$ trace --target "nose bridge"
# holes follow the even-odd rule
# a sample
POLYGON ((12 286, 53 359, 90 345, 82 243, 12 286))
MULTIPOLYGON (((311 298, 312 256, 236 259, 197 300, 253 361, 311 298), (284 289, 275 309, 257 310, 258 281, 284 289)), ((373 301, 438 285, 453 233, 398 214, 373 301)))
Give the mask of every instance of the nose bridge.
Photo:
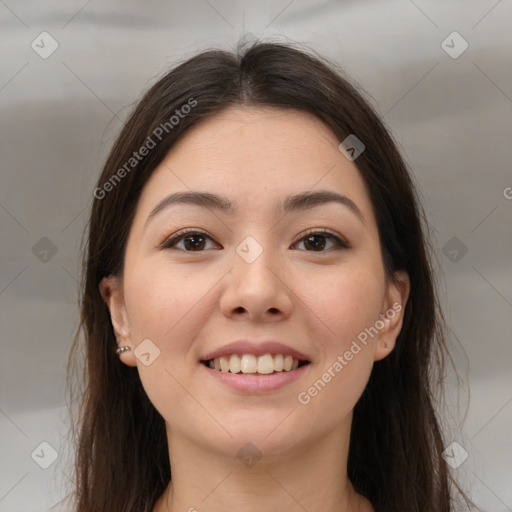
POLYGON ((269 238, 266 234, 263 240, 263 235, 256 235, 260 241, 258 241, 254 236, 248 235, 236 248, 236 252, 241 259, 246 263, 250 265, 259 260, 265 260, 268 258, 262 256, 264 252, 268 254, 270 244, 268 242, 269 238))
POLYGON ((275 262, 278 256, 272 247, 271 237, 266 233, 253 236, 249 234, 235 249, 236 255, 234 264, 236 268, 236 271, 240 278, 252 280, 254 279, 256 283, 268 285, 266 281, 275 279, 274 272, 272 272, 272 262, 275 262))
POLYGON ((271 237, 263 233, 255 236, 249 235, 236 246, 231 273, 232 279, 223 299, 223 307, 227 308, 225 312, 229 314, 242 308, 247 311, 250 316, 255 317, 263 315, 269 311, 273 312, 278 311, 285 313, 289 311, 291 304, 288 287, 284 284, 284 276, 279 276, 275 267, 279 257, 273 248, 271 237))

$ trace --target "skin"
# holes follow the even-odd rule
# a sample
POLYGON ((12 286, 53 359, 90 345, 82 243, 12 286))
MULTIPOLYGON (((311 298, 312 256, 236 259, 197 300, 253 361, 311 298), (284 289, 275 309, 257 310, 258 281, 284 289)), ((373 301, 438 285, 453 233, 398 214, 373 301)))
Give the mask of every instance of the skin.
POLYGON ((378 230, 371 202, 357 167, 338 150, 339 140, 320 120, 308 113, 280 108, 234 107, 200 123, 182 137, 152 175, 141 195, 127 243, 124 276, 104 278, 99 288, 109 309, 119 346, 129 346, 133 349, 120 355, 122 363, 136 368, 149 398, 166 421, 172 476, 172 482, 154 507, 154 512, 177 511, 323 511, 374 511, 368 500, 355 492, 346 474, 352 411, 366 385, 374 363, 390 354, 400 331, 410 286, 408 276, 402 271, 387 281, 381 257, 378 230), (241 393, 218 383, 198 361, 207 353, 239 338, 281 341, 307 354, 312 361, 305 373, 293 383, 265 395, 241 393), (296 398, 326 372, 365 328, 373 326, 381 314, 389 317, 383 328, 372 338, 324 388, 305 405, 296 398), (160 212, 144 225, 152 209, 169 193, 192 191, 212 192, 236 201, 239 210, 235 215, 191 205, 174 205, 160 212), (308 210, 284 214, 275 209, 287 195, 322 189, 347 195, 361 211, 364 222, 343 204, 327 203, 308 210), (182 238, 174 248, 159 249, 160 244, 184 227, 207 232, 199 250, 182 238), (256 239, 264 252, 249 264, 234 250, 248 235, 256 239), (350 243, 350 248, 337 248, 332 239, 321 237, 308 244, 303 232, 310 228, 326 228, 350 243), (147 367, 134 354, 134 349, 147 338, 160 350, 160 355, 147 367), (236 455, 250 441, 263 457, 249 468, 236 455), (394 303, 403 307, 389 318, 394 303))

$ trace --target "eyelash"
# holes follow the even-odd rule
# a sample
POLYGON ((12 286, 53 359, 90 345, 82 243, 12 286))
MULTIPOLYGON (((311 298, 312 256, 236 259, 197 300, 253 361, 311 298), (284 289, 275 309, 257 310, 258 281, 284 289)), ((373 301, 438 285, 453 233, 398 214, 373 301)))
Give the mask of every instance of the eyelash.
MULTIPOLYGON (((331 249, 338 250, 348 249, 351 247, 349 243, 339 237, 330 231, 325 229, 310 229, 302 234, 300 239, 293 245, 295 245, 301 242, 309 236, 314 235, 333 240, 335 247, 331 249)), ((172 249, 176 250, 174 246, 182 240, 186 238, 186 235, 202 235, 213 240, 206 232, 191 228, 187 228, 182 230, 181 230, 163 242, 159 247, 161 249, 172 249)), ((321 251, 305 251, 308 252, 327 252, 330 250, 323 250, 321 251)), ((188 251, 180 249, 184 252, 203 252, 205 251, 188 251)))

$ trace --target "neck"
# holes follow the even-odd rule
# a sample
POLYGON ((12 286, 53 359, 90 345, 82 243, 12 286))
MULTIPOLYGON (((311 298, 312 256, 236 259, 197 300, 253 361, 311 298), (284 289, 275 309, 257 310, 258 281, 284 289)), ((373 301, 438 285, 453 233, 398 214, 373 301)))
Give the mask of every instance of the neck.
POLYGON ((253 512, 279 510, 317 512, 375 512, 370 502, 355 491, 347 477, 348 445, 351 421, 332 432, 326 433, 320 438, 278 454, 267 445, 264 451, 266 455, 253 464, 250 459, 243 460, 210 450, 176 433, 168 433, 172 481, 155 506, 153 512, 197 511, 222 512, 235 509, 239 512, 253 512))

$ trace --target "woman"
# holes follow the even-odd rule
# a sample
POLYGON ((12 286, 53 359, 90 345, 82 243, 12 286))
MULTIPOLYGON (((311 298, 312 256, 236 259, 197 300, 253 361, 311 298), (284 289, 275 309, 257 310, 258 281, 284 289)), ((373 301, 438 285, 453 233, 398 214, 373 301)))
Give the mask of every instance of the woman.
MULTIPOLYGON (((445 445, 434 408, 435 371, 441 371, 446 348, 424 227, 424 216, 406 167, 390 135, 370 106, 332 63, 289 45, 259 43, 238 54, 214 50, 201 53, 168 72, 143 96, 115 143, 95 189, 84 268, 81 326, 86 342, 83 400, 77 422, 76 511, 261 511, 280 510, 448 512, 454 510, 452 491, 457 488, 441 455, 445 445)), ((71 360, 80 347, 77 332, 71 360)))

